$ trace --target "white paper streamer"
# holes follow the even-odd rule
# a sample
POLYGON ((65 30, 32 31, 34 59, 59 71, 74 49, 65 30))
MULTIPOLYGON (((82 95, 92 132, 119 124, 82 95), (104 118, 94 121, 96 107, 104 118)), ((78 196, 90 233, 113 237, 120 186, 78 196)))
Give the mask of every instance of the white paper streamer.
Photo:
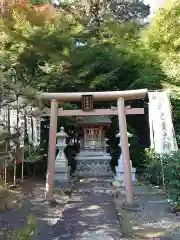
POLYGON ((148 108, 149 110, 149 123, 150 137, 150 148, 153 149, 154 149, 154 136, 153 123, 153 118, 152 117, 153 113, 152 115, 153 111, 152 106, 150 103, 148 108))
MULTIPOLYGON (((18 103, 21 104, 21 101, 15 101, 9 105, 10 106, 6 105, 0 108, 0 123, 3 125, 0 125, 0 131, 7 125, 9 120, 10 128, 10 133, 12 134, 16 133, 16 131, 17 127, 20 133, 20 140, 19 138, 21 148, 24 147, 25 127, 26 125, 28 137, 28 142, 34 145, 35 146, 39 146, 40 144, 40 130, 41 118, 38 116, 32 116, 32 112, 38 109, 36 108, 32 108, 32 106, 20 107, 18 111, 17 108, 18 103), (8 112, 9 110, 9 115, 10 119, 8 119, 8 112)), ((13 141, 10 141, 10 145, 13 150, 15 150, 15 145, 13 141)))
POLYGON ((4 106, 0 108, 0 129, 2 130, 5 123, 5 107, 4 106))
POLYGON ((0 109, 0 131, 4 131, 2 130, 7 126, 8 122, 8 108, 5 104, 5 106, 2 106, 0 109))

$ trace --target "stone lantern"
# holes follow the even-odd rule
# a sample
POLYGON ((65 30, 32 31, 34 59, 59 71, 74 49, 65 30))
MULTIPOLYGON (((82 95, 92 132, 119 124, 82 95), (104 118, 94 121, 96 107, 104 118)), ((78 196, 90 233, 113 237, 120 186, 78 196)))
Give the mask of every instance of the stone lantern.
MULTIPOLYGON (((115 167, 116 171, 115 181, 116 180, 117 180, 124 183, 124 168, 123 157, 122 152, 118 160, 118 166, 115 167)), ((132 178, 132 182, 134 182, 135 184, 136 180, 135 176, 136 170, 137 169, 132 167, 132 162, 130 159, 131 170, 132 178)), ((132 136, 133 135, 127 132, 128 138, 131 138, 132 136)), ((120 133, 119 133, 115 136, 118 138, 120 138, 120 133)), ((119 144, 118 144, 121 149, 121 140, 119 144)), ((128 144, 129 146, 131 145, 129 144, 128 144)))
POLYGON ((66 149, 67 143, 66 145, 66 140, 68 136, 64 131, 64 127, 61 127, 59 132, 56 134, 57 139, 57 143, 56 146, 58 150, 58 153, 56 157, 55 164, 55 185, 60 186, 58 187, 63 187, 68 184, 69 184, 70 176, 70 166, 68 166, 68 161, 64 152, 65 147, 66 149))

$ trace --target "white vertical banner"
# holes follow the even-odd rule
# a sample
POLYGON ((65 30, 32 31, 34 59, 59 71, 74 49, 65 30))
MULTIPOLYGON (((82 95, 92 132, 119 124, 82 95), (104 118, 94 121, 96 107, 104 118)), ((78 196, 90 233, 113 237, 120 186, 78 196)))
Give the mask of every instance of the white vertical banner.
POLYGON ((32 127, 33 131, 33 145, 36 146, 37 146, 37 130, 36 123, 36 119, 33 115, 32 119, 32 123, 33 129, 32 127))
POLYGON ((171 107, 170 100, 167 92, 149 92, 148 97, 149 95, 149 118, 150 130, 151 144, 151 148, 154 148, 155 152, 160 153, 167 153, 171 151, 177 151, 178 147, 177 146, 177 142, 175 136, 173 124, 172 120, 171 107))
MULTIPOLYGON (((10 119, 9 121, 10 125, 10 133, 11 135, 16 134, 17 130, 16 132, 18 126, 17 125, 17 101, 14 101, 14 102, 10 104, 10 111, 9 109, 10 115, 9 113, 10 119)), ((16 150, 16 147, 13 141, 11 139, 10 144, 11 148, 14 150, 16 150)))
POLYGON ((150 137, 150 148, 153 149, 154 149, 154 137, 153 126, 152 111, 152 106, 149 102, 148 110, 149 108, 149 123, 150 137))
POLYGON ((32 131, 32 115, 31 117, 32 112, 32 108, 31 106, 27 106, 26 109, 26 125, 27 129, 28 141, 30 143, 32 143, 32 139, 33 141, 32 136, 33 132, 32 131))
MULTIPOLYGON (((34 116, 32 117, 33 125, 33 145, 35 146, 39 146, 40 144, 40 117, 38 116, 34 116)), ((33 108, 33 110, 32 108, 33 112, 36 112, 37 108, 33 108)))
POLYGON ((20 148, 23 148, 24 146, 25 129, 25 123, 24 119, 25 109, 23 108, 22 107, 19 111, 18 116, 19 118, 18 127, 20 134, 20 148))
POLYGON ((2 106, 0 109, 0 130, 4 130, 3 129, 6 124, 7 118, 6 120, 7 115, 6 111, 7 113, 6 106, 2 106))
MULTIPOLYGON (((8 125, 8 107, 9 106, 5 105, 1 107, 0 110, 0 132, 3 133, 5 129, 8 130, 6 129, 8 125)), ((2 140, 2 144, 4 144, 3 138, 2 140)), ((6 149, 5 152, 7 149, 7 143, 6 145, 6 149)), ((3 102, 2 105, 6 103, 4 102, 3 102)))
POLYGON ((39 146, 40 145, 41 135, 41 117, 37 117, 36 119, 37 123, 37 145, 39 146))

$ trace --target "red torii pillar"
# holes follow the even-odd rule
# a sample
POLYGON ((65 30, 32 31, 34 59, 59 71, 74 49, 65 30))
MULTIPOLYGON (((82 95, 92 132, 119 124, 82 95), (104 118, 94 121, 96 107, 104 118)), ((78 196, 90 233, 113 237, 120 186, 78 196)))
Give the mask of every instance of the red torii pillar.
POLYGON ((58 103, 56 99, 52 99, 51 102, 51 111, 50 120, 49 139, 48 158, 48 162, 46 179, 46 183, 45 200, 51 201, 53 197, 54 178, 55 167, 56 149, 56 143, 57 125, 58 106, 58 103))
POLYGON ((129 148, 127 131, 126 116, 125 110, 124 99, 123 98, 119 98, 117 101, 118 111, 118 117, 120 136, 121 145, 123 161, 125 183, 126 193, 126 200, 128 204, 132 204, 133 202, 133 188, 132 181, 131 168, 130 159, 129 148))

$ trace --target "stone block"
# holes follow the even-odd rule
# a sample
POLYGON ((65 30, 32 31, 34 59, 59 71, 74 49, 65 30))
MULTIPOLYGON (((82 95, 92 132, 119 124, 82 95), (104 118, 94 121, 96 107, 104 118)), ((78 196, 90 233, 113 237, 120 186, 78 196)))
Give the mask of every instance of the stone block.
POLYGON ((60 161, 57 159, 56 158, 55 164, 55 168, 60 167, 60 168, 63 167, 68 167, 68 161, 66 160, 60 160, 60 161))
POLYGON ((114 175, 112 171, 110 166, 111 156, 101 151, 82 151, 75 157, 76 163, 76 171, 74 172, 74 176, 81 177, 101 177, 99 176, 108 177, 113 177, 114 175))
POLYGON ((69 181, 70 179, 70 167, 64 167, 56 169, 55 170, 55 175, 54 180, 57 181, 69 181))
MULTIPOLYGON (((115 181, 116 180, 124 182, 124 172, 123 163, 122 159, 119 159, 118 162, 118 166, 115 167, 116 171, 115 181)), ((131 165, 131 166, 132 182, 136 182, 136 176, 135 178, 136 168, 133 168, 132 165, 132 161, 130 161, 131 165)))

